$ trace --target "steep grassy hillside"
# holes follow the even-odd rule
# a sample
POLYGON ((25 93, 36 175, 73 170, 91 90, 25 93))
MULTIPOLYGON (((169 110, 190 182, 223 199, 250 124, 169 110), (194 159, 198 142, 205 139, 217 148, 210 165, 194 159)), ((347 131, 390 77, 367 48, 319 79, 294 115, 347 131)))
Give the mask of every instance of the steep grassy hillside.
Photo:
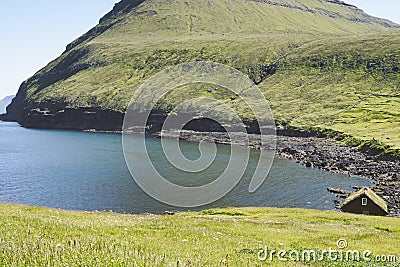
MULTIPOLYGON (((400 149, 399 120, 399 90, 400 78, 399 47, 399 26, 389 21, 372 17, 353 6, 335 0, 212 0, 208 1, 184 0, 171 1, 155 0, 122 0, 111 12, 101 19, 99 25, 67 46, 67 51, 58 58, 21 85, 17 98, 9 108, 7 118, 19 121, 25 126, 59 128, 91 128, 104 129, 115 128, 119 125, 122 115, 135 91, 144 80, 166 67, 189 61, 206 60, 227 64, 244 72, 260 86, 271 105, 279 124, 305 128, 312 127, 342 132, 355 137, 354 144, 361 145, 364 141, 373 139, 393 149, 400 149), (93 119, 94 123, 82 124, 85 110, 94 113, 104 110, 116 112, 112 116, 93 119), (118 121, 111 125, 106 124, 110 119, 118 121), (70 110, 81 110, 81 112, 71 114, 70 110)), ((203 87, 187 86, 160 103, 161 108, 168 111, 175 105, 190 97, 205 95, 203 87)), ((233 100, 228 92, 221 90, 215 97, 226 101, 245 119, 252 119, 252 114, 248 113, 239 100, 233 100)))
POLYGON ((400 258, 400 224, 398 219, 393 218, 360 216, 327 211, 319 211, 291 209, 249 208, 237 209, 230 208, 205 211, 199 213, 183 213, 170 216, 144 215, 124 215, 108 213, 71 212, 52 209, 10 205, 0 205, 0 266, 7 266, 325 266, 398 266, 400 258), (327 259, 320 261, 292 261, 280 262, 276 254, 273 261, 259 261, 257 254, 265 245, 270 250, 297 250, 300 254, 305 250, 313 250, 320 253, 324 250, 344 251, 344 260, 347 251, 359 250, 362 255, 365 250, 371 251, 370 260, 351 261, 353 256, 349 257, 350 261, 331 261, 327 259), (387 262, 377 262, 375 256, 396 256, 398 262, 393 262, 394 258, 387 257, 387 262), (341 239, 347 240, 348 247, 341 250, 336 243, 341 239))
MULTIPOLYGON (((311 127, 342 132, 350 135, 360 140, 376 140, 396 149, 400 149, 400 54, 400 32, 393 32, 388 34, 358 36, 356 40, 352 37, 339 38, 335 41, 329 40, 319 41, 299 47, 295 53, 290 53, 286 59, 287 64, 283 64, 281 70, 269 78, 260 85, 267 99, 269 99, 274 113, 278 119, 284 121, 293 126, 304 128, 311 127)), ((352 139, 356 144, 360 143, 352 139)))

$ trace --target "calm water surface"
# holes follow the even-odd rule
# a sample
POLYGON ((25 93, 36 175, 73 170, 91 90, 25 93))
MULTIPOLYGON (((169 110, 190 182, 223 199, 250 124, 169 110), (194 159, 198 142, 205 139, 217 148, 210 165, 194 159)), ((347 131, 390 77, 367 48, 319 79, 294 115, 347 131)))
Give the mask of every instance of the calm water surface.
MULTIPOLYGON (((121 135, 116 134, 24 129, 15 123, 0 122, 0 202, 27 204, 77 210, 111 210, 116 212, 137 213, 156 213, 177 208, 167 206, 151 198, 139 188, 132 178, 126 166, 122 151, 121 135)), ((372 181, 359 177, 351 177, 308 168, 287 160, 277 158, 267 179, 257 192, 252 194, 248 193, 248 185, 257 161, 258 151, 252 151, 249 167, 240 183, 225 197, 214 203, 202 208, 236 206, 295 207, 321 209, 334 209, 334 196, 327 191, 327 187, 338 187, 350 190, 355 185, 371 185, 372 181)), ((149 139, 147 145, 151 157, 162 173, 178 184, 187 185, 198 185, 208 183, 224 170, 230 154, 230 146, 218 146, 217 160, 210 168, 200 173, 190 175, 180 171, 169 165, 159 152, 161 148, 159 139, 149 139)), ((181 148, 186 157, 194 159, 199 156, 198 144, 182 142, 181 148)), ((137 160, 145 159, 141 151, 137 151, 137 160)))

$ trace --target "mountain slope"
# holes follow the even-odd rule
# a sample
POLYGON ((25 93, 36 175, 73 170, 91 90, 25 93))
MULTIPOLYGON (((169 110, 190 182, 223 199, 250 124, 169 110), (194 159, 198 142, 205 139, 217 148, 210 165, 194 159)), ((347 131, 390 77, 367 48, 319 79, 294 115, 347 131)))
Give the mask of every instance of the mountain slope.
POLYGON ((10 104, 12 100, 15 96, 8 96, 6 97, 1 100, 0 101, 0 114, 2 114, 6 113, 6 107, 10 104))
MULTIPOLYGON (((123 0, 109 13, 101 19, 99 25, 67 46, 67 50, 59 57, 22 84, 17 96, 9 108, 6 119, 18 121, 28 127, 113 130, 120 128, 124 111, 138 86, 149 77, 168 66, 196 60, 206 60, 227 64, 248 74, 260 87, 271 104, 275 116, 280 124, 303 128, 329 129, 352 135, 358 140, 369 140, 373 138, 394 148, 400 148, 399 123, 399 76, 400 26, 389 21, 369 16, 356 7, 334 0, 212 0, 207 1, 185 0, 170 1, 158 0, 123 0)), ((159 108, 167 112, 187 96, 202 95, 202 88, 181 88, 182 93, 166 98, 159 108)), ((229 92, 222 92, 214 96, 225 100, 233 107, 242 105, 231 100, 229 92)), ((245 119, 251 119, 251 115, 238 108, 240 115, 245 119)))

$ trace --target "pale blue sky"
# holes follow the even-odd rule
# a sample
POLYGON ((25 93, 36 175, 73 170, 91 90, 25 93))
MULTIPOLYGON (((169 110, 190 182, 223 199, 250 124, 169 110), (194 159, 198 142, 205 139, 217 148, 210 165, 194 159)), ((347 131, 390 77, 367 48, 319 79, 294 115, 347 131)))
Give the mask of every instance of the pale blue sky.
MULTIPOLYGON (((70 0, 66 1, 56 0, 0 0, 0 26, 0 99, 7 95, 15 94, 20 84, 53 59, 60 55, 65 49, 67 44, 97 24, 99 18, 109 11, 118 0, 70 0)), ((354 4, 361 8, 369 14, 390 19, 400 24, 400 0, 345 0, 345 2, 354 4)))

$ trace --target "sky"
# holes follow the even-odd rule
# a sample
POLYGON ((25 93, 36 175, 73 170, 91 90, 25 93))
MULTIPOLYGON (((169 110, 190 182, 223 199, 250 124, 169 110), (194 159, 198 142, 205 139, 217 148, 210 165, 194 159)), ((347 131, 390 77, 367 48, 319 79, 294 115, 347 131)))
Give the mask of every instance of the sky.
MULTIPOLYGON (((21 83, 58 56, 65 50, 66 45, 90 29, 98 23, 99 18, 108 12, 118 0, 70 0, 66 1, 58 0, 0 0, 0 7, 1 13, 0 20, 0 99, 8 95, 15 95, 21 83)), ((355 5, 372 15, 389 19, 400 24, 400 0, 346 0, 344 1, 355 5)))

